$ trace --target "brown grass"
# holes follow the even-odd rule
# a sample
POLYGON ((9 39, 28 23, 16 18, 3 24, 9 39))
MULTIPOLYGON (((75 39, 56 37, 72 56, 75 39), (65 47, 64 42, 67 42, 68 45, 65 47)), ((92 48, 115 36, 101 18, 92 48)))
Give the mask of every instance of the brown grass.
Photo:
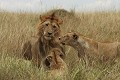
MULTIPOLYGON (((25 42, 30 39, 30 37, 36 34, 36 24, 38 23, 40 14, 32 13, 15 13, 1 12, 0 15, 0 62, 0 80, 42 80, 45 78, 41 75, 41 71, 30 63, 30 62, 25 60, 20 57, 21 48, 21 44, 25 42)), ((111 41, 120 41, 120 12, 103 12, 89 13, 85 12, 87 13, 71 13, 75 15, 71 17, 65 15, 63 18, 61 15, 61 17, 64 21, 64 23, 61 27, 62 31, 62 34, 64 34, 71 30, 74 30, 88 37, 98 41, 104 41, 102 42, 111 41)), ((71 80, 120 80, 120 61, 113 65, 102 65, 99 63, 94 66, 87 66, 83 63, 80 61, 81 62, 77 62, 78 58, 76 53, 77 53, 73 48, 66 46, 66 53, 67 55, 66 62, 69 68, 69 75, 68 80, 70 79, 71 80)), ((62 15, 62 14, 63 13, 59 14, 62 15)))

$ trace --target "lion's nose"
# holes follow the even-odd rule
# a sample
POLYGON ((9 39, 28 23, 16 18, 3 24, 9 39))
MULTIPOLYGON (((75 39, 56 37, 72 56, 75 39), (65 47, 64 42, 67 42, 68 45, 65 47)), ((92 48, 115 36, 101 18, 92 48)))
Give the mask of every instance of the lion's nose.
POLYGON ((48 32, 48 35, 52 35, 52 32, 48 32))

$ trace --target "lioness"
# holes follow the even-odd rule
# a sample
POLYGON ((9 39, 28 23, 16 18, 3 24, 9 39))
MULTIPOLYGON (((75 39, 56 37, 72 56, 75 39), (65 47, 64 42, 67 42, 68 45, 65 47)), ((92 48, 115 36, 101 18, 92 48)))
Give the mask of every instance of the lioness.
POLYGON ((41 69, 45 72, 47 72, 47 78, 52 78, 52 80, 57 79, 55 78, 60 78, 60 80, 63 80, 61 79, 65 80, 67 73, 68 70, 67 65, 63 60, 64 53, 59 49, 58 48, 54 48, 50 50, 48 55, 47 56, 42 62, 42 68, 41 69))
POLYGON ((64 51, 63 46, 59 44, 58 39, 58 38, 60 35, 60 25, 62 24, 62 20, 60 19, 53 13, 53 14, 45 16, 40 16, 40 19, 41 21, 37 27, 37 37, 32 41, 33 40, 26 42, 24 45, 23 43, 22 52, 25 58, 28 58, 30 60, 32 58, 33 63, 38 66, 40 66, 41 62, 41 60, 44 56, 45 58, 48 52, 51 48, 58 48, 62 50, 64 54, 64 51))
POLYGON ((84 36, 78 33, 74 32, 70 32, 65 35, 59 38, 59 39, 62 44, 71 46, 78 51, 78 55, 79 59, 81 57, 83 58, 86 54, 86 56, 91 57, 94 59, 94 58, 98 58, 96 59, 100 58, 100 60, 105 61, 112 59, 112 60, 116 58, 120 53, 120 42, 107 42, 109 43, 98 42, 84 36))

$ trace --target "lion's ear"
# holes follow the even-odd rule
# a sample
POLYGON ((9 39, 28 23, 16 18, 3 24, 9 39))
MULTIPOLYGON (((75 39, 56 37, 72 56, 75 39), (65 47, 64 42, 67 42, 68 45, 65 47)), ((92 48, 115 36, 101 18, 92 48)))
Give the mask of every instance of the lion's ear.
POLYGON ((54 12, 50 15, 52 18, 56 17, 55 14, 55 12, 54 12))
POLYGON ((72 28, 70 31, 71 32, 75 32, 72 28))
POLYGON ((62 24, 63 22, 63 20, 61 19, 57 19, 58 24, 62 24))
POLYGON ((39 19, 43 22, 44 21, 46 20, 46 16, 44 16, 40 15, 39 19))
POLYGON ((78 39, 78 36, 75 32, 73 35, 73 39, 76 40, 78 39))
POLYGON ((63 20, 59 18, 59 17, 55 15, 55 13, 54 11, 51 15, 51 16, 55 21, 56 19, 58 24, 62 24, 63 22, 63 20))

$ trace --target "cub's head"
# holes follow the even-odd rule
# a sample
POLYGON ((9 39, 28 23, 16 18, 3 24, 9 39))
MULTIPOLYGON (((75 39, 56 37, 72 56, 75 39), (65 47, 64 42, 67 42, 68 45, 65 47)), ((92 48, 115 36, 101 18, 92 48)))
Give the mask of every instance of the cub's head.
POLYGON ((75 45, 77 44, 79 36, 77 33, 73 32, 70 32, 65 35, 61 37, 59 37, 60 42, 64 45, 76 46, 75 45))
POLYGON ((61 37, 59 37, 60 43, 64 45, 67 45, 72 47, 78 51, 78 56, 79 58, 85 56, 84 47, 85 42, 84 41, 82 38, 80 38, 78 33, 74 32, 70 32, 65 35, 61 37))
POLYGON ((41 21, 38 27, 38 34, 37 32, 38 36, 43 36, 45 39, 50 40, 56 37, 59 37, 60 35, 60 25, 61 25, 63 21, 61 19, 56 16, 55 16, 54 12, 53 14, 45 16, 40 16, 40 19, 41 21))
POLYGON ((63 61, 64 58, 64 54, 60 49, 56 48, 52 48, 54 49, 50 50, 49 54, 45 59, 43 62, 44 67, 51 70, 52 69, 58 69, 63 65, 66 63, 63 61))
POLYGON ((63 58, 64 52, 63 54, 61 50, 57 48, 52 48, 54 49, 50 50, 48 55, 42 62, 42 68, 41 69, 45 71, 43 72, 47 72, 47 78, 53 80, 65 80, 67 75, 68 69, 67 65, 64 61, 63 58))

